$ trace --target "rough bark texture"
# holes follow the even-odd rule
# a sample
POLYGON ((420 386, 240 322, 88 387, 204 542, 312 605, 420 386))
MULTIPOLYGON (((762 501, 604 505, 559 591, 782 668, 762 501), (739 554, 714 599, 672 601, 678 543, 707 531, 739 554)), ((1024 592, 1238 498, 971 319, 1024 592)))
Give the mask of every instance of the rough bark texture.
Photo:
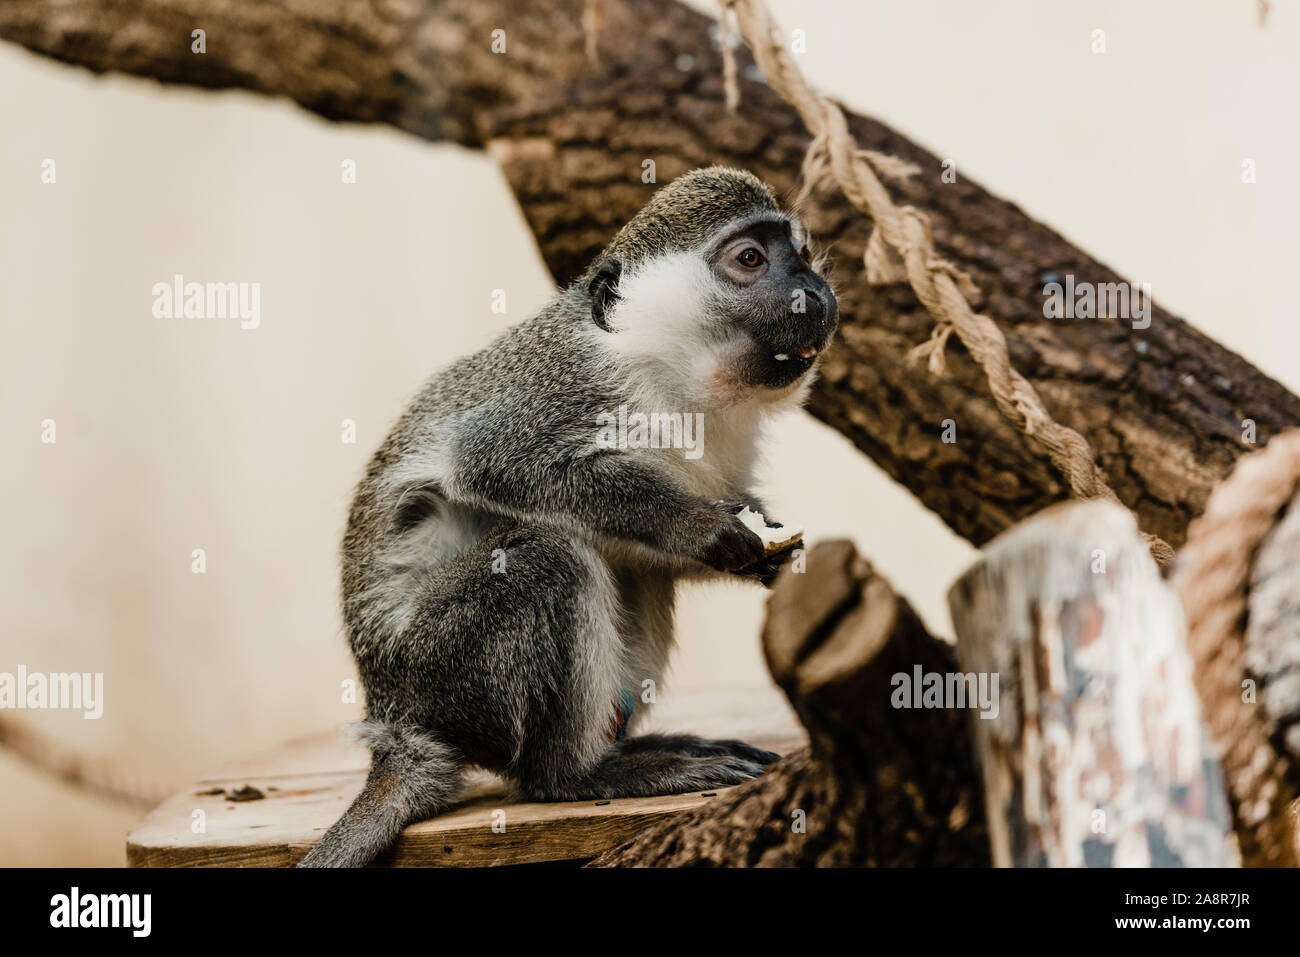
MULTIPOLYGON (((0 36, 67 62, 205 87, 238 87, 287 97, 330 119, 388 123, 423 137, 487 149, 499 160, 551 269, 561 282, 570 279, 655 188, 642 182, 643 160, 655 160, 659 184, 694 166, 718 161, 748 167, 790 195, 808 139, 794 113, 748 70, 749 56, 741 50, 741 110, 730 116, 723 105, 720 58, 711 19, 678 4, 646 0, 608 0, 598 66, 585 57, 580 0, 547 0, 526 4, 495 0, 302 0, 277 5, 252 0, 12 0, 0 6, 0 36), (206 30, 207 53, 191 53, 193 29, 206 30), (505 30, 506 53, 491 51, 494 29, 505 30)), ((1121 278, 1047 228, 967 180, 944 185, 938 159, 872 119, 850 115, 850 127, 862 146, 900 156, 922 170, 895 194, 930 213, 938 252, 969 272, 985 293, 981 308, 1005 330, 1012 363, 1037 387, 1053 417, 1086 435, 1119 497, 1137 512, 1141 526, 1178 546, 1213 485, 1243 452, 1241 419, 1256 421, 1259 444, 1300 420, 1300 400, 1244 361, 1157 307, 1145 332, 1116 320, 1054 322, 1042 318, 1042 283, 1052 275, 1100 283, 1121 278)), ((844 327, 810 403, 811 412, 842 432, 958 532, 977 544, 1066 494, 1058 475, 997 412, 980 373, 957 344, 950 345, 951 376, 940 380, 903 361, 908 350, 927 338, 932 322, 906 286, 868 287, 860 261, 871 225, 835 195, 823 195, 806 212, 813 229, 834 251, 844 327), (956 421, 958 443, 939 441, 942 420, 956 421)))
POLYGON ((894 675, 923 671, 955 671, 953 648, 930 636, 910 608, 846 541, 819 544, 807 556, 807 573, 782 572, 770 599, 763 641, 771 673, 788 695, 810 735, 810 748, 787 756, 763 775, 703 806, 641 832, 634 841, 599 858, 593 866, 927 866, 988 865, 990 858, 981 800, 981 787, 965 713, 951 709, 902 710, 894 707, 894 675))
POLYGON ((1222 775, 1201 716, 1179 598, 1163 581, 1128 512, 1115 505, 1100 501, 1056 506, 996 539, 949 593, 962 672, 998 677, 995 713, 974 721, 995 865, 1023 867, 1150 867, 1225 866, 1229 858, 1230 813, 1222 775))

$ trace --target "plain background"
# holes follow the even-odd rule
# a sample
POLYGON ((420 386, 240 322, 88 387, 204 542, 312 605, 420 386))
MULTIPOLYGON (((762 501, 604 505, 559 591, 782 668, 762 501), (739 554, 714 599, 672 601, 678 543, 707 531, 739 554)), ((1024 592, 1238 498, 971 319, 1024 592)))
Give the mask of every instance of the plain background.
MULTIPOLYGON (((428 373, 534 311, 554 289, 503 179, 485 156, 375 128, 331 125, 284 102, 238 93, 203 93, 125 77, 97 78, 0 44, 0 233, 3 237, 3 343, 0 348, 0 670, 105 672, 105 717, 34 711, 10 717, 177 788, 227 760, 356 717, 358 706, 341 703, 340 683, 354 674, 338 624, 336 554, 346 506, 365 459, 428 373), (178 273, 197 280, 261 282, 262 328, 243 332, 235 321, 154 319, 151 286, 178 273), (40 443, 41 420, 57 421, 57 444, 40 443), (508 315, 491 313, 492 289, 506 290, 508 315), (342 160, 356 160, 358 183, 340 183, 342 160), (57 184, 40 183, 42 160, 56 160, 57 184), (207 574, 191 574, 193 549, 206 549, 207 574), (357 444, 341 442, 341 420, 357 422, 357 444)), ((1256 0, 1015 0, 812 3, 772 0, 780 23, 807 33, 802 65, 816 85, 913 138, 1137 282, 1150 282, 1157 300, 1300 392, 1293 285, 1300 253, 1293 212, 1300 207, 1300 145, 1294 96, 1300 88, 1300 10, 1277 2, 1262 26, 1256 0), (1258 183, 1242 184, 1241 162, 1256 160, 1258 183), (1106 30, 1106 54, 1089 51, 1096 28, 1106 30)), ((800 412, 779 423, 769 439, 766 489, 781 519, 805 524, 810 540, 846 534, 910 597, 936 632, 950 632, 943 594, 974 552, 837 435, 800 412)), ((0 864, 119 864, 135 813, 65 789, 0 753, 0 864)), ((764 597, 757 588, 709 586, 683 596, 674 687, 696 689, 767 682, 756 638, 764 597)))

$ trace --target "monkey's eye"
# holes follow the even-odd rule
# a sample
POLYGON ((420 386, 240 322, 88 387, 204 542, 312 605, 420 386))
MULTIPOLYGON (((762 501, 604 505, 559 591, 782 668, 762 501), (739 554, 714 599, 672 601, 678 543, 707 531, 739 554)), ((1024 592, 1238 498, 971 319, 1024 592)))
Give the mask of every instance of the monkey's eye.
POLYGON ((753 247, 747 247, 737 256, 737 261, 742 265, 748 268, 757 268, 763 265, 766 261, 764 257, 760 251, 753 247))
POLYGON ((806 264, 811 264, 813 260, 809 245, 803 245, 800 253, 801 257, 806 264))

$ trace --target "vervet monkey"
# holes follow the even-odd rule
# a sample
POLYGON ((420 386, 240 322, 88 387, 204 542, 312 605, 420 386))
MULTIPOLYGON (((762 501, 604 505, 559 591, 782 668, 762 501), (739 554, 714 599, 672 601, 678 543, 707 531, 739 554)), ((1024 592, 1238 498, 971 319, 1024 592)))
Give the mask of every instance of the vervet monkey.
POLYGON ((483 766, 505 775, 529 801, 606 799, 696 791, 736 784, 758 775, 778 756, 742 742, 673 734, 631 735, 647 710, 636 706, 645 681, 660 682, 673 644, 674 587, 680 579, 737 575, 768 585, 792 551, 767 556, 762 539, 737 516, 745 507, 767 514, 750 489, 760 427, 769 414, 801 402, 838 322, 837 301, 811 254, 803 228, 763 183, 747 172, 718 167, 689 172, 659 190, 579 277, 531 319, 431 378, 375 454, 355 495, 343 547, 343 618, 368 699, 361 734, 373 761, 363 792, 303 860, 300 866, 357 866, 369 863, 410 823, 438 812, 455 798, 465 766, 483 766), (643 413, 703 414, 702 454, 688 459, 680 448, 613 447, 598 441, 598 423, 621 408, 643 413))

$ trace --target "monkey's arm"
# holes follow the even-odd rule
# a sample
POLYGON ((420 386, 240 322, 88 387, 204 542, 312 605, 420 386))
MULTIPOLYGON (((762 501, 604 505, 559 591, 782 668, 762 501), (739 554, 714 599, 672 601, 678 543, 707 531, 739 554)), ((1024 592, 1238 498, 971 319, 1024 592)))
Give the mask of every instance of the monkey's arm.
POLYGON ((764 558, 764 543, 722 503, 712 502, 688 494, 667 474, 647 462, 617 450, 593 450, 589 447, 530 445, 517 437, 510 444, 499 443, 479 430, 452 458, 455 464, 446 487, 447 494, 468 503, 533 520, 576 526, 611 539, 636 542, 671 558, 690 560, 715 570, 730 571, 748 567, 764 558))

